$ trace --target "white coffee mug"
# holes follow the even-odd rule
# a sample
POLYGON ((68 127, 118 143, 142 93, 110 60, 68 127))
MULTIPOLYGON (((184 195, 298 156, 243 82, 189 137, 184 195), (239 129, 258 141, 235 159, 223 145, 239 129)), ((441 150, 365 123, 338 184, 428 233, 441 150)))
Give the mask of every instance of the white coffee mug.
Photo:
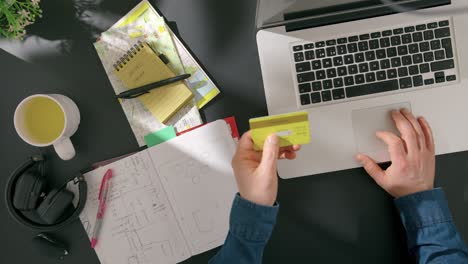
POLYGON ((19 136, 26 142, 33 146, 42 147, 53 145, 55 150, 60 158, 64 160, 71 160, 75 155, 75 150, 70 138, 76 131, 80 122, 80 114, 77 106, 71 99, 65 96, 57 94, 37 94, 25 98, 17 107, 14 116, 14 122, 15 128, 19 136))

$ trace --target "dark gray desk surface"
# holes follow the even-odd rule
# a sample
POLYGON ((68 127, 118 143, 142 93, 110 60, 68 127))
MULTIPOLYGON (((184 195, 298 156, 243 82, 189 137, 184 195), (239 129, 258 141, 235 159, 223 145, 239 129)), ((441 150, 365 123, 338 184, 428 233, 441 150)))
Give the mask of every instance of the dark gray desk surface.
MULTIPOLYGON (((68 46, 69 55, 51 56, 37 56, 33 58, 34 64, 23 62, 0 50, 0 172, 0 192, 2 199, 0 210, 0 230, 1 238, 0 263, 60 263, 39 256, 30 246, 30 239, 36 233, 19 225, 8 216, 3 203, 4 187, 9 173, 28 156, 38 151, 20 140, 14 130, 12 119, 15 106, 26 96, 37 93, 62 93, 72 98, 80 108, 82 120, 79 130, 72 139, 76 146, 78 154, 71 162, 60 161, 49 147, 44 150, 51 158, 49 169, 55 181, 62 181, 72 173, 92 163, 137 149, 137 145, 126 119, 119 105, 113 97, 113 91, 92 45, 92 29, 77 22, 72 1, 82 5, 95 1, 90 0, 60 1, 43 1, 44 18, 31 29, 31 33, 50 40, 66 39, 74 41, 68 46)), ((407 261, 403 230, 390 199, 361 169, 357 169, 284 181, 280 181, 278 201, 282 204, 278 222, 271 240, 266 249, 264 263, 403 263, 407 261)), ((220 87, 222 94, 202 110, 207 122, 235 114, 241 132, 248 130, 248 118, 267 114, 255 38, 255 0, 229 1, 206 0, 198 1, 159 0, 157 6, 169 20, 176 21, 181 35, 220 87)), ((437 185, 445 188, 455 220, 464 238, 468 239, 468 156, 466 152, 437 157, 437 185)), ((54 234, 69 241, 72 255, 62 263, 99 263, 93 251, 79 221, 65 229, 54 234)), ((99 9, 115 16, 110 22, 123 15, 137 4, 137 0, 102 0, 99 9)), ((205 263, 217 250, 213 250, 192 258, 184 263, 205 263)))

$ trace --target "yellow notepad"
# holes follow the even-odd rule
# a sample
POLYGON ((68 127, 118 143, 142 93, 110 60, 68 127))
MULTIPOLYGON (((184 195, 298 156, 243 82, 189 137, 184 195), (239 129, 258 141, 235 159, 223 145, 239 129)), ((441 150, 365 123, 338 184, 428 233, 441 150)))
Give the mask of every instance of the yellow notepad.
MULTIPOLYGON (((146 43, 139 42, 130 50, 114 65, 115 69, 115 73, 127 88, 130 89, 142 86, 151 83, 174 77, 175 75, 153 51, 146 43)), ((179 110, 193 98, 193 94, 183 81, 180 81, 166 86, 151 90, 150 93, 129 100, 140 100, 143 104, 160 122, 165 123, 179 110)))

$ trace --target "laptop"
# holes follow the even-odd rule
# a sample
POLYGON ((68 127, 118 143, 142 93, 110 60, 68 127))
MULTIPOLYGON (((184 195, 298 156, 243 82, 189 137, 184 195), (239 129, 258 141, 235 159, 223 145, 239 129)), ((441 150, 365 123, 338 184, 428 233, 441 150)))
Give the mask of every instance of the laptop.
POLYGON ((280 161, 278 167, 279 176, 285 179, 358 167, 362 166, 354 159, 357 152, 366 153, 379 162, 390 161, 386 145, 375 137, 375 132, 381 129, 398 133, 390 117, 391 109, 408 108, 417 116, 424 116, 430 123, 434 133, 437 154, 468 150, 468 125, 465 121, 468 111, 468 37, 468 7, 468 0, 403 0, 399 1, 379 0, 369 1, 355 0, 258 0, 257 15, 257 43, 268 110, 270 115, 300 111, 308 111, 312 143, 304 146, 295 161, 280 161))

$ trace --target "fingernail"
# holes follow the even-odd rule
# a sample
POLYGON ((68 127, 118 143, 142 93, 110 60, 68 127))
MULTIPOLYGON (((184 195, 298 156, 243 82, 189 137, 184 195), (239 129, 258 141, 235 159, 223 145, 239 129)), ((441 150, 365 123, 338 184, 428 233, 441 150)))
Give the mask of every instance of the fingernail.
POLYGON ((359 161, 357 162, 363 163, 363 158, 361 154, 357 154, 356 157, 356 159, 359 161))
POLYGON ((270 135, 267 139, 268 143, 270 144, 277 145, 279 143, 279 139, 277 135, 274 134, 270 135))
POLYGON ((402 108, 401 111, 405 113, 410 113, 409 109, 405 108, 402 108))

